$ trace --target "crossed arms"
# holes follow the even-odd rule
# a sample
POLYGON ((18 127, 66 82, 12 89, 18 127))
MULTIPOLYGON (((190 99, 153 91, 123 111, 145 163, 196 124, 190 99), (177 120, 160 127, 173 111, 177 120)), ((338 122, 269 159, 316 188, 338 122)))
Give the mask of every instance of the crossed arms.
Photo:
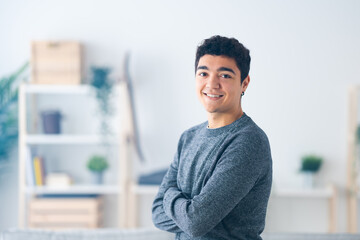
MULTIPOLYGON (((264 171, 265 167, 256 167, 265 165, 258 159, 258 153, 260 149, 255 146, 247 146, 235 144, 229 146, 221 156, 211 176, 198 195, 190 198, 179 189, 177 182, 179 156, 177 154, 162 182, 152 208, 152 215, 155 226, 163 230, 175 233, 183 232, 192 237, 202 236, 210 231, 226 217, 229 213, 253 187, 264 171)), ((182 159, 182 161, 187 161, 187 159, 182 159)))

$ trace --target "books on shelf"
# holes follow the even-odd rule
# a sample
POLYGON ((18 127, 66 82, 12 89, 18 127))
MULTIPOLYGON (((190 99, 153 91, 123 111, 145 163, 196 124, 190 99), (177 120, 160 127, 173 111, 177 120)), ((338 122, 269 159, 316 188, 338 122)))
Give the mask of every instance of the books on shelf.
POLYGON ((45 185, 45 178, 44 163, 43 158, 39 156, 35 156, 33 159, 34 170, 35 176, 35 182, 37 186, 41 186, 45 185))
POLYGON ((30 186, 41 186, 45 185, 45 175, 46 171, 45 170, 45 166, 43 157, 39 156, 33 156, 31 153, 30 149, 28 148, 27 152, 26 161, 26 177, 27 185, 30 186))

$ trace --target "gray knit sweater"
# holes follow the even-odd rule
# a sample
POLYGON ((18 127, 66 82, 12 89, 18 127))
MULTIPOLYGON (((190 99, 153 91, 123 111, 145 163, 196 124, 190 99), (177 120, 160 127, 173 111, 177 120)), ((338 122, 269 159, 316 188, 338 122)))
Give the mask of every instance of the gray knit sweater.
POLYGON ((163 230, 176 233, 176 239, 228 239, 259 240, 265 225, 266 211, 272 183, 272 161, 269 143, 266 134, 244 113, 242 117, 231 124, 217 129, 207 129, 207 122, 196 126, 184 132, 179 141, 176 155, 168 171, 163 180, 158 193, 153 203, 152 212, 153 221, 156 227, 163 230))

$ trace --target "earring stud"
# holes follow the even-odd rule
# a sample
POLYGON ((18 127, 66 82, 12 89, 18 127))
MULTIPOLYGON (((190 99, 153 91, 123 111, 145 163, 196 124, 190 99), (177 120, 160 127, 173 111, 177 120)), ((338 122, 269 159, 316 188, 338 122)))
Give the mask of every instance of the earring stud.
POLYGON ((242 92, 241 96, 244 96, 244 92, 242 92))

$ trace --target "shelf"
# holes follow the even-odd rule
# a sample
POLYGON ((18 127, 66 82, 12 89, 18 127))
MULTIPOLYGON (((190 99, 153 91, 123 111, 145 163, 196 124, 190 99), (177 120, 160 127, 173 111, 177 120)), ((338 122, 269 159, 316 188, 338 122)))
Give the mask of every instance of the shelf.
MULTIPOLYGON (((271 194, 272 197, 291 197, 318 198, 329 198, 333 196, 334 192, 332 188, 328 187, 329 188, 307 189, 288 188, 278 189, 274 190, 271 194)), ((133 193, 138 194, 155 194, 157 193, 159 189, 159 185, 132 185, 131 189, 133 193)))
POLYGON ((291 188, 285 189, 287 188, 281 189, 276 189, 270 194, 274 197, 293 197, 320 198, 329 198, 333 196, 334 192, 334 190, 330 187, 326 187, 328 188, 324 188, 304 189, 298 189, 294 188, 290 189, 291 188))
MULTIPOLYGON (((92 86, 87 84, 77 85, 45 85, 27 84, 25 85, 24 86, 24 92, 27 94, 60 94, 81 95, 93 95, 96 93, 96 89, 92 86)), ((114 93, 115 92, 119 91, 119 86, 115 85, 113 89, 114 89, 114 93)))
POLYGON ((149 195, 153 194, 156 195, 159 189, 159 185, 132 185, 131 190, 133 193, 138 194, 145 194, 143 195, 149 194, 149 195))
MULTIPOLYGON (((53 144, 100 144, 104 141, 101 135, 77 135, 55 134, 32 134, 26 136, 26 144, 42 144, 46 145, 53 144)), ((109 142, 113 144, 119 143, 115 137, 111 137, 109 142)))
POLYGON ((25 188, 25 192, 29 194, 81 194, 79 195, 88 194, 118 194, 122 192, 121 188, 115 185, 72 185, 74 186, 62 187, 53 187, 43 186, 29 187, 25 188))
POLYGON ((44 85, 26 84, 24 88, 25 93, 44 94, 78 94, 83 95, 90 94, 95 92, 95 90, 92 86, 88 85, 44 85))

